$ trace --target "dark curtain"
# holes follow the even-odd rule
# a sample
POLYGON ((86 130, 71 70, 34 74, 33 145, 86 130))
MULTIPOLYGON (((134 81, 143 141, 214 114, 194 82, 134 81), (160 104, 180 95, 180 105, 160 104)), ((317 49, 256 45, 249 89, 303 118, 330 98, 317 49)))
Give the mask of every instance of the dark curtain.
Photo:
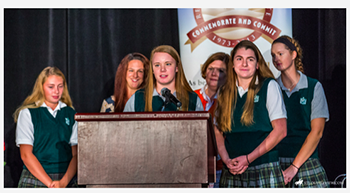
MULTIPOLYGON (((124 56, 131 52, 139 52, 149 57, 151 50, 158 45, 165 44, 171 45, 179 52, 179 40, 177 14, 177 9, 4 9, 4 138, 6 149, 4 153, 4 187, 16 187, 21 173, 23 164, 20 158, 18 147, 15 146, 15 126, 12 115, 16 109, 31 92, 36 78, 43 68, 47 66, 57 66, 65 74, 75 109, 79 112, 99 112, 103 100, 112 94, 115 72, 119 63, 124 56)), ((325 128, 324 135, 320 143, 320 159, 325 168, 330 181, 334 180, 338 175, 346 173, 346 137, 345 128, 346 112, 345 108, 346 96, 345 78, 346 28, 346 9, 293 9, 293 36, 298 39, 304 50, 304 64, 306 74, 319 80, 324 85, 331 117, 325 128)))
MULTIPOLYGON (((321 140, 319 146, 319 152, 320 160, 326 170, 329 180, 332 181, 340 175, 346 173, 346 66, 346 9, 299 9, 293 11, 293 32, 297 37, 304 49, 304 59, 305 73, 310 76, 319 80, 322 84, 326 94, 330 115, 330 119, 327 123, 321 140)), ((339 187, 339 181, 335 184, 330 184, 339 187)), ((338 178, 343 180, 343 177, 338 178)))
MULTIPOLYGON (((326 96, 330 115, 330 119, 326 124, 322 138, 319 144, 319 154, 320 160, 326 171, 329 181, 334 181, 340 175, 346 173, 346 66, 346 9, 293 9, 293 36, 298 40, 302 47, 304 55, 303 62, 306 75, 317 79, 322 83, 326 96)), ((330 186, 340 187, 339 180, 337 184, 330 184, 330 186)), ((338 179, 343 179, 343 176, 338 179)))
POLYGON ((61 69, 64 74, 67 74, 67 45, 66 10, 51 10, 45 9, 35 10, 29 9, 25 10, 7 9, 4 12, 5 17, 4 22, 4 91, 4 127, 4 140, 6 149, 4 153, 4 160, 6 164, 4 168, 4 187, 16 187, 22 170, 22 162, 19 155, 19 150, 15 143, 15 126, 12 115, 16 109, 32 91, 36 78, 42 70, 47 66, 56 66, 61 69))
POLYGON ((149 57, 151 50, 155 47, 162 44, 172 45, 175 49, 179 50, 177 12, 177 10, 151 9, 141 9, 137 10, 133 9, 101 9, 76 10, 68 9, 67 14, 69 19, 67 21, 68 33, 68 69, 69 89, 74 105, 78 112, 99 112, 103 99, 109 97, 113 92, 114 77, 118 65, 122 58, 129 53, 134 52, 139 52, 149 57))

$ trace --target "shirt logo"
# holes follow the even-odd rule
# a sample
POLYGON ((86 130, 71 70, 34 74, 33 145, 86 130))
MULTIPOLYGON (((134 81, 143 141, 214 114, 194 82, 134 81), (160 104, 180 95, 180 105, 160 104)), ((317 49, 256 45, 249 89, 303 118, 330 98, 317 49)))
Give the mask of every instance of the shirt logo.
POLYGON ((69 127, 70 124, 70 122, 69 118, 65 118, 66 123, 69 127))
POLYGON ((260 102, 259 101, 259 96, 257 95, 255 95, 254 99, 254 103, 260 102))
POLYGON ((306 105, 307 99, 306 100, 303 96, 301 99, 300 97, 300 104, 305 105, 306 105))

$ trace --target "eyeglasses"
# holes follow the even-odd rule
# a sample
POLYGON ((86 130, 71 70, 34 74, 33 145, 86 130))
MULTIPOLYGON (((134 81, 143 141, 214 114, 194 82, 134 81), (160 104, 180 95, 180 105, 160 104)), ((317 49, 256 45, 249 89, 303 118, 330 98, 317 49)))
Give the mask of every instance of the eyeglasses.
POLYGON ((216 68, 211 67, 207 68, 208 73, 209 72, 213 72, 216 71, 220 73, 226 73, 226 69, 224 68, 216 68))

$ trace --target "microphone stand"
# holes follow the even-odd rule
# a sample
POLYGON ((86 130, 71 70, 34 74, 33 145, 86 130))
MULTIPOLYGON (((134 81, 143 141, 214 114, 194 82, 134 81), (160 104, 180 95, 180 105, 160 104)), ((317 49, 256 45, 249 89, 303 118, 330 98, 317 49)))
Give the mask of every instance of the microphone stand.
POLYGON ((166 106, 170 101, 169 97, 165 96, 165 99, 164 104, 161 110, 161 111, 165 111, 164 110, 166 106))

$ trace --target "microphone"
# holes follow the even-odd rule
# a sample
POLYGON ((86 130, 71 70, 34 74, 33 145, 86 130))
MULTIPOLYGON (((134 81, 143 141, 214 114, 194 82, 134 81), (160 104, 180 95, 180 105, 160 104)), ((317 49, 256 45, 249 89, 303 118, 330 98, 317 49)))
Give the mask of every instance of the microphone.
POLYGON ((161 89, 161 95, 163 96, 171 102, 175 104, 177 107, 181 107, 182 105, 182 104, 172 93, 171 95, 171 91, 167 88, 165 87, 161 89))

